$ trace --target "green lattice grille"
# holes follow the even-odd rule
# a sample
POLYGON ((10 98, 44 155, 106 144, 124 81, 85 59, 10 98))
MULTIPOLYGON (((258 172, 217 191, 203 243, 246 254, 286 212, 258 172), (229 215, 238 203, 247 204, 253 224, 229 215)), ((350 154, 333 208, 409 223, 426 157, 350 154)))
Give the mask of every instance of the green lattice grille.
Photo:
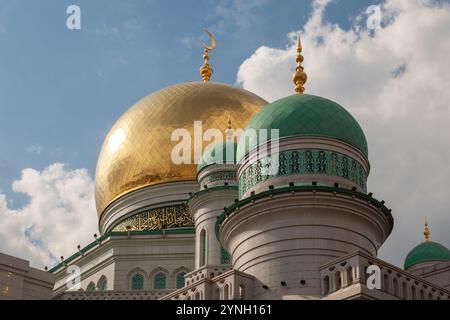
POLYGON ((184 287, 185 285, 185 277, 186 273, 184 272, 182 272, 178 274, 176 278, 176 288, 179 289, 184 287))
POLYGON ((231 261, 229 253, 222 247, 221 248, 221 264, 226 264, 226 265, 230 264, 231 261))
POLYGON ((210 175, 206 177, 200 181, 200 186, 207 186, 212 183, 220 181, 235 181, 237 180, 236 173, 235 171, 221 171, 210 175))
POLYGON ((99 280, 99 284, 98 287, 99 291, 107 291, 107 279, 104 277, 102 277, 100 281, 99 280))
POLYGON ((143 290, 144 288, 144 277, 142 274, 138 273, 134 275, 132 279, 131 289, 134 290, 143 290))
POLYGON ((91 282, 88 286, 86 290, 86 291, 90 292, 94 292, 96 289, 95 284, 91 282))
POLYGON ((167 278, 165 274, 163 273, 159 273, 155 275, 154 280, 154 289, 166 289, 167 287, 167 278))
POLYGON ((298 150, 293 150, 280 153, 278 163, 279 165, 275 175, 264 175, 263 167, 272 165, 270 157, 260 159, 246 169, 239 177, 239 192, 241 197, 250 189, 259 183, 276 177, 292 175, 307 174, 316 174, 342 177, 353 182, 366 191, 366 186, 367 174, 362 166, 355 160, 349 157, 339 153, 325 150, 313 149, 302 149, 298 150))

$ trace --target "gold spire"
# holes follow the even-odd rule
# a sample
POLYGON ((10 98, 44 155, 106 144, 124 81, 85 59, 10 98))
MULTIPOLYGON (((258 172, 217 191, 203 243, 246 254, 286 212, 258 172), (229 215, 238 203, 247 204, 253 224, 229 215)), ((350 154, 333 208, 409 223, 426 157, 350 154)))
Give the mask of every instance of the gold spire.
POLYGON ((425 239, 428 243, 430 241, 430 237, 431 233, 427 220, 425 220, 425 228, 424 233, 425 239))
POLYGON ((296 87, 295 90, 298 94, 302 94, 305 90, 304 86, 307 81, 307 75, 304 71, 304 67, 302 65, 304 58, 302 54, 302 46, 300 34, 299 35, 298 39, 297 54, 297 65, 296 70, 293 76, 293 80, 296 87))
POLYGON ((208 30, 204 30, 210 38, 211 40, 211 45, 208 45, 202 42, 202 45, 204 49, 204 56, 203 54, 204 63, 200 69, 200 74, 202 79, 205 83, 210 81, 211 77, 213 74, 213 70, 210 65, 209 62, 210 58, 209 53, 214 50, 216 46, 216 42, 214 37, 208 30))
POLYGON ((225 129, 226 136, 226 140, 228 141, 233 140, 234 131, 232 126, 231 115, 229 115, 228 126, 226 130, 225 129))

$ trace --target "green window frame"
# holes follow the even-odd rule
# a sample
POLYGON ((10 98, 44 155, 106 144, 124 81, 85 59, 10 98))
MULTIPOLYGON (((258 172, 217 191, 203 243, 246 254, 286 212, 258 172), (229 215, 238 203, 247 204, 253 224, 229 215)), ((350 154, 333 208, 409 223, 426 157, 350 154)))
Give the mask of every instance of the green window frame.
POLYGON ((201 267, 205 266, 206 262, 206 231, 207 230, 203 229, 200 234, 200 262, 199 260, 200 267, 201 267))
POLYGON ((92 292, 96 291, 96 287, 94 283, 92 282, 90 282, 86 290, 88 292, 92 292))
POLYGON ((144 289, 144 277, 141 273, 137 273, 133 275, 131 283, 131 290, 135 290, 135 291, 144 289))
POLYGON ((167 277, 164 273, 160 272, 154 276, 154 289, 159 290, 166 289, 167 287, 167 277))
POLYGON ((98 288, 99 291, 107 291, 107 278, 104 276, 102 276, 99 281, 98 288))
POLYGON ((179 289, 183 288, 185 285, 185 278, 186 272, 181 272, 177 274, 176 281, 176 288, 179 289))

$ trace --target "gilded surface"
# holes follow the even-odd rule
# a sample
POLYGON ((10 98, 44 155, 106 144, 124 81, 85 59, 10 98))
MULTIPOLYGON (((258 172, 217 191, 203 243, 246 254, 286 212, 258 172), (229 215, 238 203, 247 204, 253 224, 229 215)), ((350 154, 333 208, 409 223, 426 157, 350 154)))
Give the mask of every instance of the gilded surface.
POLYGON ((128 226, 130 231, 148 231, 184 227, 190 227, 195 226, 187 206, 178 205, 180 206, 172 206, 150 210, 133 216, 122 222, 112 230, 116 232, 123 232, 128 231, 128 226))
MULTIPOLYGON (((97 165, 95 187, 97 209, 99 216, 111 202, 130 192, 147 186, 176 181, 196 181, 196 163, 176 165, 171 161, 172 150, 179 142, 171 142, 172 131, 183 128, 188 130, 193 138, 194 121, 203 121, 203 132, 213 127, 222 131, 227 128, 228 122, 231 116, 235 129, 244 128, 253 115, 268 103, 262 99, 247 91, 227 85, 210 82, 206 83, 198 82, 191 82, 178 85, 164 89, 148 96, 143 99, 130 109, 117 121, 107 136, 99 156, 97 165)), ((194 146, 192 142, 191 151, 193 160, 194 146)), ((207 146, 212 142, 203 142, 203 147, 207 146)))

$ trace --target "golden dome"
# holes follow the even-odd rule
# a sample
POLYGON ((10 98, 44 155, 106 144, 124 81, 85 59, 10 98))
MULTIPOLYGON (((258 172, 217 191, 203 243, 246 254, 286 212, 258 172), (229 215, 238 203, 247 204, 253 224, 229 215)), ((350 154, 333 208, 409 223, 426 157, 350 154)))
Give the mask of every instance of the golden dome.
MULTIPOLYGON (((231 86, 212 82, 205 83, 199 82, 192 82, 169 87, 145 97, 123 115, 116 123, 107 136, 100 153, 96 169, 95 190, 97 210, 99 215, 115 200, 132 191, 152 185, 176 181, 196 181, 196 164, 186 165, 175 165, 171 160, 172 149, 180 142, 171 142, 172 132, 176 129, 187 129, 193 138, 194 121, 203 121, 203 132, 212 128, 225 130, 231 116, 235 128, 245 128, 252 116, 268 103, 265 100, 248 91, 231 86)), ((204 142, 203 148, 212 142, 204 142)), ((191 152, 193 158, 194 150, 193 145, 191 152)))

